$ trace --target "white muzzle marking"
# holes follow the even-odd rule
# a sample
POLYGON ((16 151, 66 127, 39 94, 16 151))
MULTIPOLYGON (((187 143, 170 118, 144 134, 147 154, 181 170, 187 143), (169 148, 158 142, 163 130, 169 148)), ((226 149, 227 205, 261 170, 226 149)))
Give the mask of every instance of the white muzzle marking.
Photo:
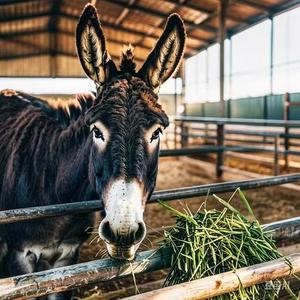
POLYGON ((144 208, 142 204, 143 194, 142 186, 135 180, 127 182, 123 179, 118 179, 112 183, 105 196, 106 217, 104 221, 108 221, 113 232, 117 235, 126 235, 133 231, 138 230, 139 222, 143 222, 143 216, 144 208))

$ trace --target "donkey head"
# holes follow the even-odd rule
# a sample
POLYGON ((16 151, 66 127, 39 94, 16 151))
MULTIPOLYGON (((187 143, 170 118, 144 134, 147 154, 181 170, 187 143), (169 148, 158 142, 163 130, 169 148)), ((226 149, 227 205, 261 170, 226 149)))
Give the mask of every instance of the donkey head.
POLYGON ((106 243, 109 254, 116 258, 133 259, 136 251, 145 236, 146 232, 143 216, 145 205, 154 190, 157 172, 160 136, 169 123, 168 118, 158 102, 158 89, 176 70, 182 58, 185 42, 185 30, 182 21, 178 15, 174 14, 169 17, 165 30, 140 70, 136 72, 133 57, 133 49, 130 47, 123 52, 120 66, 118 69, 107 52, 105 39, 95 7, 89 4, 85 8, 78 25, 76 35, 76 40, 78 55, 83 68, 87 75, 95 82, 97 89, 97 95, 94 105, 86 114, 86 122, 90 127, 92 143, 90 154, 89 169, 89 178, 90 182, 103 201, 105 210, 105 217, 99 227, 99 235, 106 243))

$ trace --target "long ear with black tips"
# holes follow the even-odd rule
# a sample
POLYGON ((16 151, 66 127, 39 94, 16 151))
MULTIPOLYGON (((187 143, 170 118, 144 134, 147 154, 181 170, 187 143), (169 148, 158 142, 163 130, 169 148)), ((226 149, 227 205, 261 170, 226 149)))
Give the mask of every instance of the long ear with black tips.
POLYGON ((182 20, 178 14, 173 14, 169 16, 169 17, 163 33, 159 39, 156 45, 152 51, 149 55, 146 61, 138 73, 138 76, 145 80, 155 91, 158 91, 160 86, 169 78, 174 74, 180 64, 184 52, 186 36, 185 28, 182 20))
POLYGON ((107 81, 112 72, 116 71, 115 65, 111 59, 107 52, 106 47, 105 37, 99 21, 97 11, 95 7, 91 4, 87 4, 84 9, 77 26, 76 35, 76 43, 78 55, 82 66, 86 74, 100 87, 107 81))

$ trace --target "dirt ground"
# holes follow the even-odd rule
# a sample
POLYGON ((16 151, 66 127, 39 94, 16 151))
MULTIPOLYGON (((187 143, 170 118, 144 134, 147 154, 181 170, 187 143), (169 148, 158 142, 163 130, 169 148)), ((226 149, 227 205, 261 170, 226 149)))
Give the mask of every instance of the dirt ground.
MULTIPOLYGON (((261 223, 267 223, 283 219, 299 216, 300 208, 300 200, 299 192, 279 187, 273 187, 244 191, 253 209, 256 216, 261 223)), ((213 165, 202 168, 183 159, 169 158, 161 158, 159 165, 159 172, 157 184, 157 190, 175 188, 215 182, 214 171, 213 165)), ((175 222, 170 213, 157 204, 151 204, 146 207, 145 218, 149 233, 140 250, 147 250, 156 246, 158 240, 162 239, 162 227, 171 225, 175 222)), ((121 296, 129 295, 134 293, 133 282, 133 278, 129 278, 121 280, 117 280, 110 283, 100 284, 84 290, 77 291, 78 298, 87 297, 91 300, 110 299, 117 299, 121 296), (121 294, 113 291, 121 289, 121 294)), ((93 234, 91 240, 84 245, 81 250, 80 261, 87 261, 107 257, 102 243, 98 241, 97 236, 96 229, 92 229, 93 234)), ((199 197, 193 199, 169 202, 176 208, 181 209, 186 203, 191 211, 196 211, 199 207, 206 197, 199 197)), ((155 273, 141 275, 137 276, 137 284, 139 285, 163 279, 166 271, 153 272, 155 273)), ((210 197, 207 201, 208 208, 218 208, 219 204, 210 197)), ((235 207, 246 213, 245 209, 236 198, 233 203, 235 207)), ((231 159, 227 161, 227 165, 233 166, 241 163, 231 159)), ((268 169, 263 168, 256 170, 264 174, 269 173, 268 169)), ((232 193, 219 195, 224 199, 229 199, 232 193)), ((225 180, 233 180, 225 176, 225 180)), ((247 169, 246 164, 243 168, 247 169)), ((99 223, 100 219, 96 221, 99 223)))

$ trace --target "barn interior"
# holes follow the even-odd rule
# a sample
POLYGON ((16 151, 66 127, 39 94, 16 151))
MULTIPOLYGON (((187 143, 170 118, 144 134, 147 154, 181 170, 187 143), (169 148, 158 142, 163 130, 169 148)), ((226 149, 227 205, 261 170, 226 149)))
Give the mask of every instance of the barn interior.
MULTIPOLYGON (((300 44, 298 34, 300 23, 300 0, 98 0, 94 0, 106 38, 109 54, 118 65, 123 47, 130 44, 134 47, 134 59, 138 70, 142 66, 163 31, 168 15, 178 13, 185 23, 187 38, 182 64, 173 77, 162 86, 159 93, 160 102, 170 118, 170 125, 162 137, 156 191, 240 180, 258 180, 267 176, 287 176, 300 173, 300 44)), ((87 78, 80 64, 76 50, 75 39, 76 26, 82 11, 88 1, 78 0, 0 0, 0 89, 20 90, 49 100, 64 101, 73 98, 76 93, 95 92, 94 82, 87 78)), ((258 220, 263 224, 300 217, 299 178, 282 185, 245 188, 245 192, 258 220)), ((167 273, 166 269, 153 272, 76 288, 74 294, 77 299, 99 300, 118 299, 134 295, 137 287, 141 293, 160 288, 167 273)), ((145 216, 148 232, 147 237, 141 246, 142 252, 159 246, 163 236, 163 230, 174 224, 174 218, 158 204, 147 205, 145 216)), ((80 250, 80 262, 87 262, 108 257, 102 243, 97 237, 97 230, 92 230, 92 237, 80 250)), ((198 196, 170 202, 175 208, 182 209, 187 206, 192 211, 196 211, 205 200, 209 208, 217 208, 221 206, 208 196, 198 196)), ((299 235, 292 242, 280 245, 283 252, 287 254, 299 251, 299 235)), ((242 212, 247 213, 242 204, 237 200, 235 204, 242 212)), ((232 191, 219 194, 225 199, 229 199, 232 191)), ((98 214, 95 229, 101 220, 98 214)), ((285 294, 279 299, 288 299, 285 294)))

